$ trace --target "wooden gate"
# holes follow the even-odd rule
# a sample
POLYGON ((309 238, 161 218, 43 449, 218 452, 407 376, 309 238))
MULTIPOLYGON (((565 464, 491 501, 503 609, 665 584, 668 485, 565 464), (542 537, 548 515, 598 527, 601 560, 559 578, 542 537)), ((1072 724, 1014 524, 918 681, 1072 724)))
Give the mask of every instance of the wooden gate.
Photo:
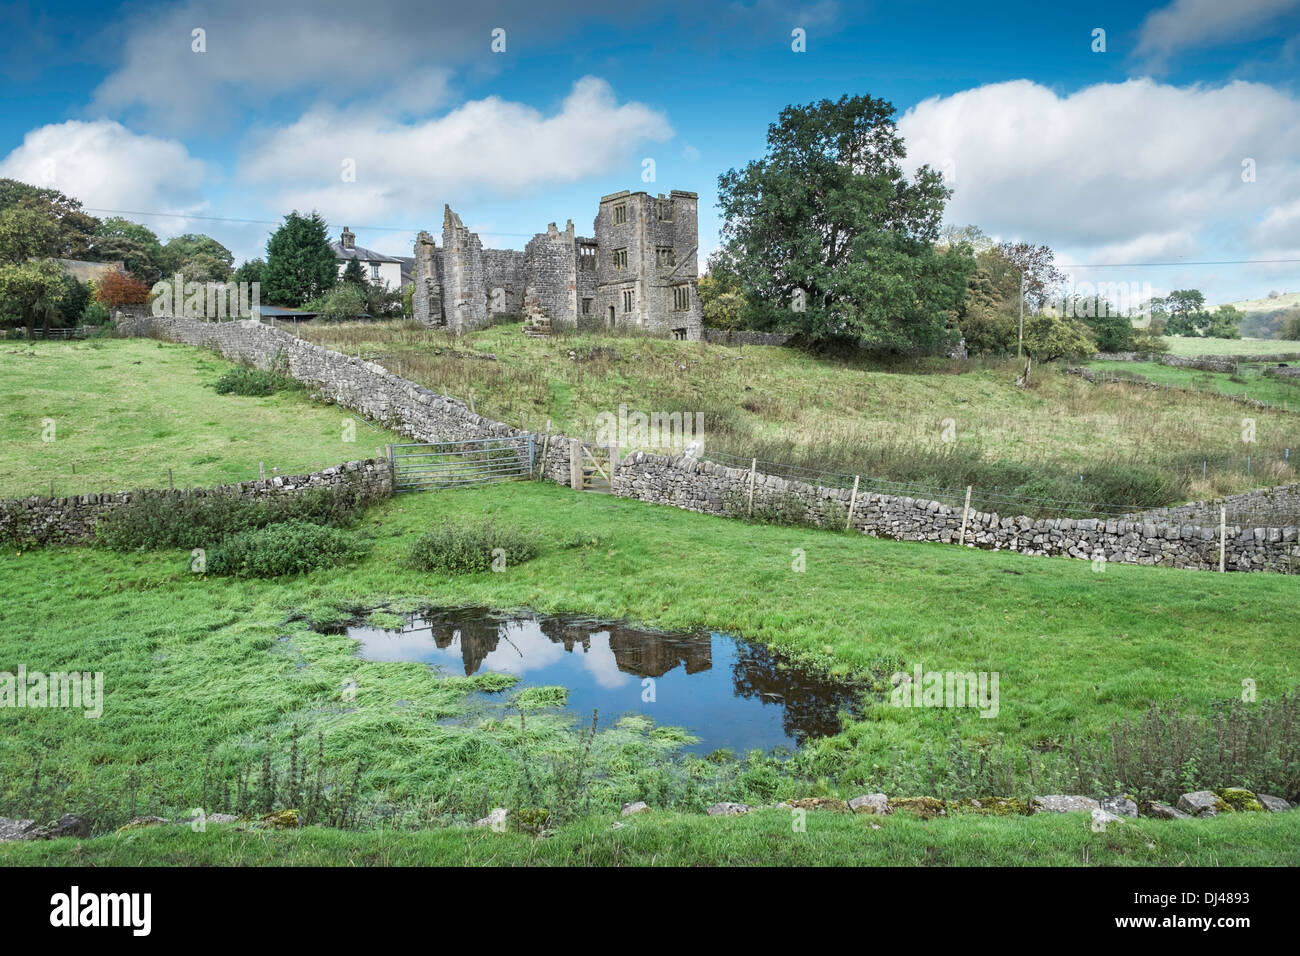
POLYGON ((581 443, 575 441, 570 443, 570 482, 573 489, 609 494, 613 492, 613 480, 618 464, 618 446, 581 443))

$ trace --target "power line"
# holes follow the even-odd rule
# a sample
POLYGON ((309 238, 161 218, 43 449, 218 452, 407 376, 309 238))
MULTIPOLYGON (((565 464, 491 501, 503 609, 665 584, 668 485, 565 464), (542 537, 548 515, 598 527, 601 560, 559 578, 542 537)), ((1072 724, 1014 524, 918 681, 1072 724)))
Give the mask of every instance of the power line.
POLYGON ((1137 267, 1145 267, 1157 265, 1255 265, 1269 263, 1300 263, 1300 259, 1217 259, 1195 260, 1189 259, 1176 261, 1172 263, 1057 263, 1058 267, 1078 269, 1129 269, 1137 267))

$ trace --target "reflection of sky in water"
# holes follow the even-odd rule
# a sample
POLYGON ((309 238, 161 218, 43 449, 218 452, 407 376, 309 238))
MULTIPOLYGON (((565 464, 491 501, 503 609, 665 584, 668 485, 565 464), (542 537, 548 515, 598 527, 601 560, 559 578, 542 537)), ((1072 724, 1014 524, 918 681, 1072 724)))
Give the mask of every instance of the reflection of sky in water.
POLYGON ((561 685, 569 689, 569 709, 584 720, 596 708, 601 726, 608 727, 624 714, 640 713, 661 725, 684 727, 701 740, 692 749, 703 753, 723 746, 738 751, 788 746, 838 731, 838 711, 856 709, 852 690, 817 678, 774 658, 767 649, 720 634, 663 634, 611 624, 560 618, 493 619, 474 609, 411 620, 404 632, 388 632, 369 627, 350 627, 348 635, 363 642, 359 655, 373 661, 423 661, 449 674, 506 673, 518 676, 524 686, 561 685), (654 679, 654 701, 644 701, 645 677, 654 679))

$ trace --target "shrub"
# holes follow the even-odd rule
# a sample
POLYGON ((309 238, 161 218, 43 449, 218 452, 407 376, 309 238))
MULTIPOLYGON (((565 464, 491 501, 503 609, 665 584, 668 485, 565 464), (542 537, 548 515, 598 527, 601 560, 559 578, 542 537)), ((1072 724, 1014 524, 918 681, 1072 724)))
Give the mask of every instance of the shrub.
POLYGON ((226 372, 219 377, 215 385, 218 394, 234 394, 244 396, 267 396, 284 389, 293 387, 294 383, 279 373, 249 367, 239 366, 226 372))
POLYGON ((108 310, 103 304, 95 300, 90 300, 85 306, 80 316, 80 323, 85 326, 93 326, 97 327, 106 325, 109 321, 110 317, 108 310))
POLYGON ((507 567, 527 561, 537 556, 541 549, 539 540, 531 533, 516 527, 500 525, 490 520, 471 524, 456 524, 448 521, 420 536, 413 545, 410 556, 410 564, 418 570, 451 574, 472 573, 486 571, 492 567, 494 558, 503 556, 507 567))
POLYGON ((101 278, 95 293, 95 300, 109 307, 147 303, 151 289, 149 285, 127 272, 110 272, 101 278))
POLYGON ((364 289, 356 285, 344 282, 337 285, 324 294, 306 303, 305 308, 316 313, 322 322, 340 322, 355 320, 366 312, 367 301, 364 289))
POLYGON ((305 573, 322 568, 341 566, 363 555, 367 549, 350 531, 303 521, 289 521, 231 535, 207 555, 207 570, 210 574, 249 577, 269 577, 305 573))
POLYGON ((342 527, 348 525, 365 502, 359 482, 351 480, 342 486, 261 498, 246 498, 230 490, 199 494, 174 491, 140 491, 126 504, 107 513, 96 527, 97 535, 101 543, 115 550, 210 547, 227 536, 287 521, 305 521, 342 527))

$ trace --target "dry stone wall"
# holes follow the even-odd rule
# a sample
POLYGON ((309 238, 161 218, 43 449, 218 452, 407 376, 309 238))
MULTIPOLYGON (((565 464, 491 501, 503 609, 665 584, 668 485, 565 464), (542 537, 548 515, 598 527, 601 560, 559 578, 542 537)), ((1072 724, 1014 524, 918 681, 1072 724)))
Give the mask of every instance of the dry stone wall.
MULTIPOLYGON (((0 500, 0 541, 43 544, 84 542, 93 540, 97 522, 107 513, 130 502, 142 492, 127 491, 60 497, 40 497, 0 500)), ((300 493, 327 488, 338 488, 349 482, 357 482, 364 500, 379 500, 392 494, 392 475, 387 460, 360 460, 348 462, 306 475, 276 477, 207 488, 198 488, 145 494, 168 494, 183 498, 228 494, 252 498, 300 493)))
MULTIPOLYGON (((228 358, 266 368, 284 365, 291 376, 315 388, 323 396, 375 419, 418 441, 445 441, 497 436, 521 436, 527 432, 476 414, 458 400, 432 392, 379 366, 326 349, 251 320, 226 322, 164 317, 138 320, 118 327, 125 334, 152 334, 193 345, 213 347, 228 358)), ((1130 520, 1033 518, 972 511, 967 520, 967 546, 1095 560, 1100 553, 1107 561, 1188 568, 1217 569, 1219 561, 1218 524, 1201 525, 1173 513, 1167 522, 1144 516, 1130 520)), ((691 457, 632 452, 622 459, 613 480, 616 495, 708 514, 742 516, 747 509, 750 472, 691 457)), ((963 509, 924 499, 860 492, 854 508, 853 527, 863 534, 900 540, 957 543, 961 530, 963 509)), ((756 510, 801 508, 803 521, 842 528, 849 512, 850 489, 822 487, 759 473, 753 478, 756 510)), ((1300 546, 1296 527, 1228 527, 1225 567, 1240 571, 1300 570, 1300 546)), ((570 446, 580 439, 536 434, 537 475, 566 485, 570 483, 570 446)))

